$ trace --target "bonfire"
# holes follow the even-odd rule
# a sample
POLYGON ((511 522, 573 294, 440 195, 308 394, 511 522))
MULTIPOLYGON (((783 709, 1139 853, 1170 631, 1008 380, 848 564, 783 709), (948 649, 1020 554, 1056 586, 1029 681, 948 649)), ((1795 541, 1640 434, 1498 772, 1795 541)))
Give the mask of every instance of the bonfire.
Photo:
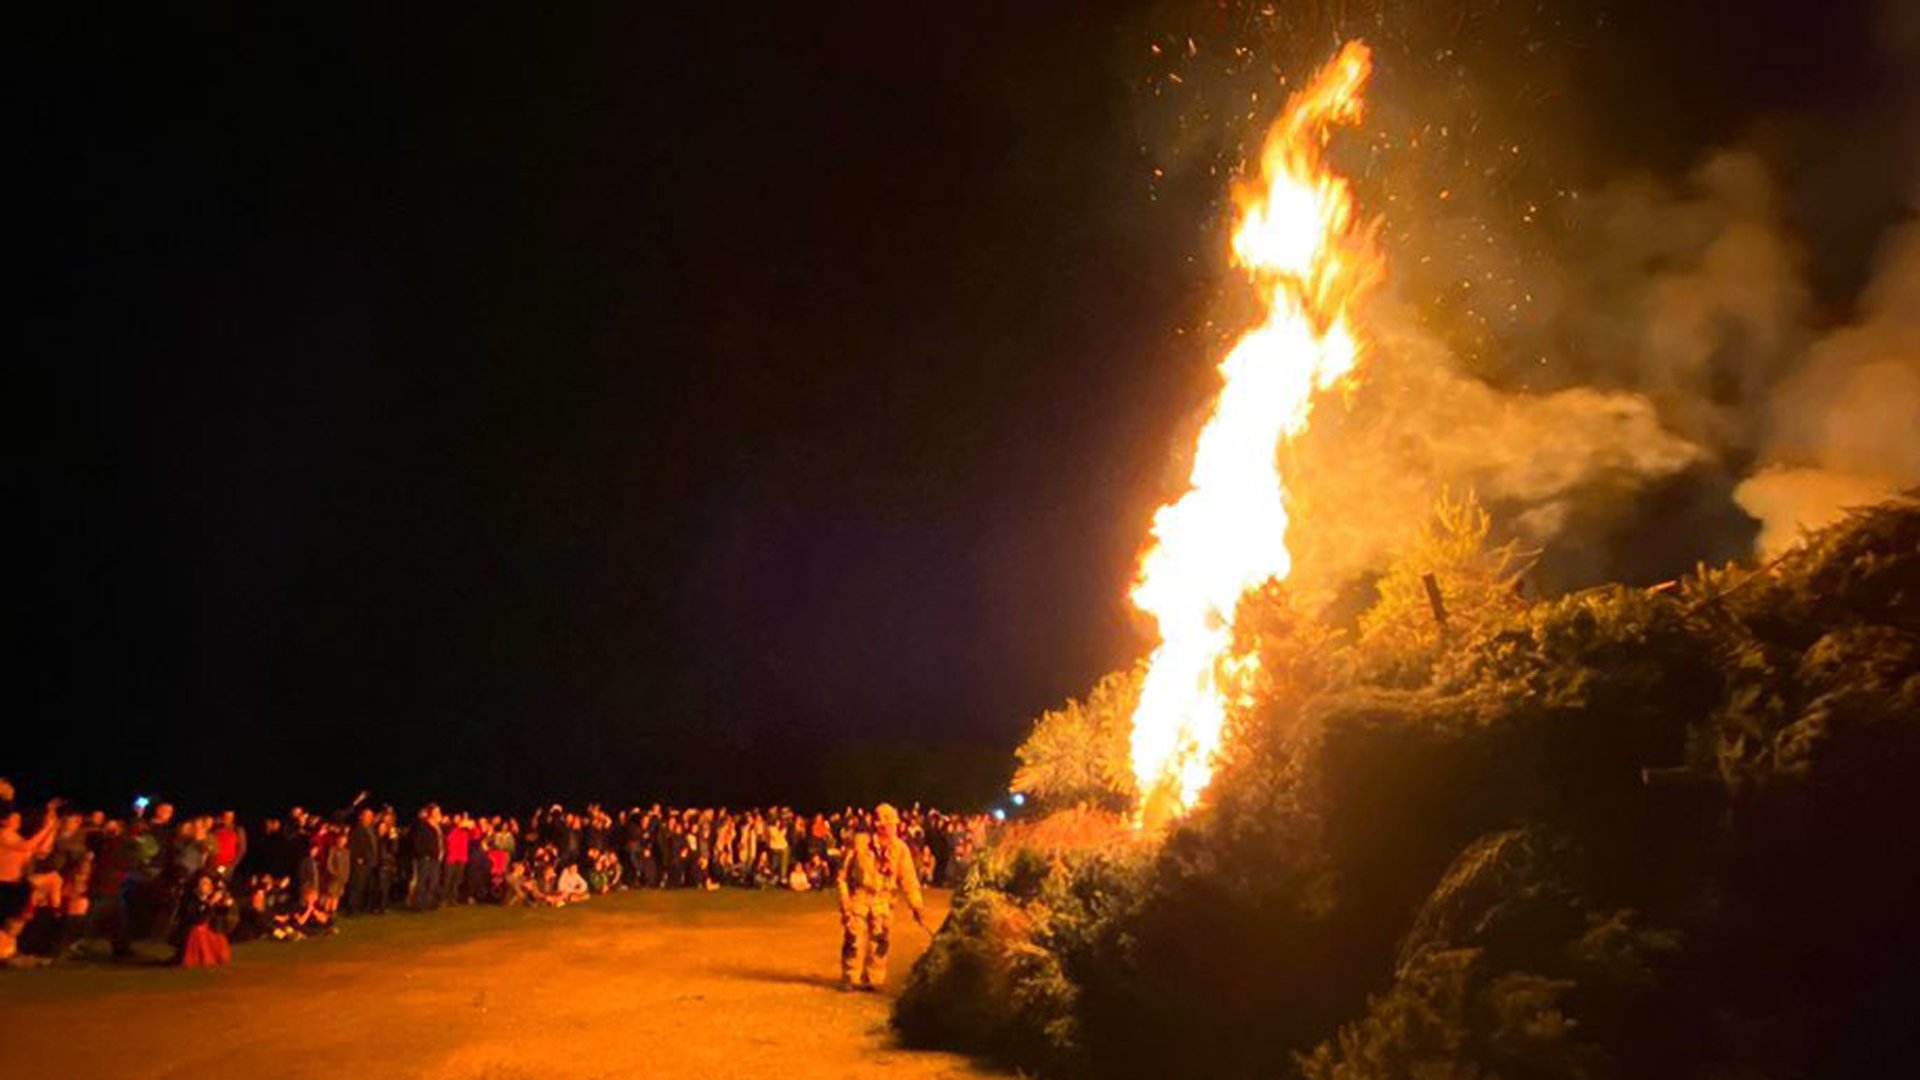
POLYGON ((1289 575, 1287 490, 1278 451, 1310 423, 1316 395, 1354 377, 1364 350, 1355 310, 1385 275, 1373 228, 1357 215, 1349 183, 1329 168, 1324 153, 1334 126, 1359 122, 1372 62, 1366 45, 1350 42, 1290 101, 1268 135, 1256 178, 1236 192, 1239 216, 1232 240, 1233 257, 1258 293, 1265 316, 1230 349, 1219 368, 1223 383, 1195 446, 1188 490, 1156 513, 1131 600, 1154 620, 1158 634, 1132 724, 1131 761, 1141 799, 1140 824, 1159 825, 1191 809, 1208 786, 1237 683, 1258 661, 1231 649, 1232 628, 1242 596, 1289 575))

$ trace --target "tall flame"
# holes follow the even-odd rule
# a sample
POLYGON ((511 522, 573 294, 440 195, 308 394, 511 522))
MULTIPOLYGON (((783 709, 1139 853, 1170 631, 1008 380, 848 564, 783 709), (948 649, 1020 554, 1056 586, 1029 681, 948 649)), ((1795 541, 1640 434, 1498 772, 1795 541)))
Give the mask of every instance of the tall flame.
POLYGON ((1333 124, 1359 122, 1372 59, 1365 44, 1351 41, 1297 94, 1267 135, 1258 182, 1235 192, 1241 214, 1231 242, 1235 262, 1248 272, 1264 303, 1266 317, 1231 348, 1219 367, 1224 383, 1196 445, 1188 491, 1156 513, 1131 600, 1155 619, 1159 633, 1133 720, 1131 759, 1147 819, 1162 818, 1191 809, 1210 780, 1229 705, 1227 679, 1257 662, 1254 657, 1232 655, 1231 630, 1241 596, 1266 582, 1289 576, 1287 494, 1277 458, 1281 445, 1308 426, 1315 392, 1333 387, 1355 370, 1362 346, 1351 319, 1355 304, 1385 273, 1370 228, 1356 222, 1349 184, 1327 168, 1322 156, 1333 124))

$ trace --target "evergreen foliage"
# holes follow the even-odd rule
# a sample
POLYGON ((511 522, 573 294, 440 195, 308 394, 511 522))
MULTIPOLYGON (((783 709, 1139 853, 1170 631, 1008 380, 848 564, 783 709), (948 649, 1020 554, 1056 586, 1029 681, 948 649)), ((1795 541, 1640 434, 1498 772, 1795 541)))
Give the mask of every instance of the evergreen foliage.
POLYGON ((1436 502, 1428 522, 1376 583, 1377 601, 1360 617, 1360 657, 1371 669, 1365 674, 1369 682, 1419 685, 1449 638, 1471 640, 1489 625, 1524 607, 1520 581, 1533 560, 1514 543, 1490 544, 1491 518, 1471 492, 1458 499, 1444 492, 1436 502), (1432 606, 1426 582, 1430 575, 1440 596, 1444 627, 1432 606))
MULTIPOLYGON (((1708 569, 1660 590, 1609 588, 1528 604, 1511 587, 1520 556, 1487 548, 1484 518, 1470 500, 1442 503, 1427 542, 1381 581, 1379 605, 1347 636, 1292 610, 1279 587, 1246 599, 1235 631, 1260 660, 1204 805, 1162 839, 1088 826, 1085 816, 1019 830, 981 863, 895 1011, 909 1041, 969 1048, 1047 1076, 1300 1076, 1316 1080, 1526 1077, 1824 1077, 1920 1074, 1909 1004, 1920 996, 1920 687, 1920 504, 1908 498, 1860 512, 1770 566, 1708 569), (1422 574, 1435 573, 1449 611, 1444 633, 1428 608, 1422 574)), ((1088 747, 1125 745, 1124 712, 1075 706, 1022 749, 1022 769, 1059 804, 1122 805, 1088 747)))
POLYGON ((1059 709, 1042 714, 1026 741, 1016 751, 1018 765, 1011 786, 1036 801, 1037 809, 1062 809, 1075 806, 1088 806, 1117 811, 1131 807, 1137 795, 1129 757, 1130 720, 1140 695, 1145 669, 1138 667, 1104 676, 1083 701, 1070 700, 1059 709))

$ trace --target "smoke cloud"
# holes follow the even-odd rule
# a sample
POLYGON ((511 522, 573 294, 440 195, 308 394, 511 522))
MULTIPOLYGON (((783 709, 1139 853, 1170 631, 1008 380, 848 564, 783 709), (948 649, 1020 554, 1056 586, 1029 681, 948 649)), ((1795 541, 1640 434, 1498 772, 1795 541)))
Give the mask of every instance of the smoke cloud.
POLYGON ((1417 275, 1369 312, 1374 346, 1360 385, 1345 401, 1326 403, 1292 454, 1297 559, 1310 584, 1331 592, 1384 566, 1441 490, 1473 490, 1494 512, 1505 536, 1541 553, 1537 585, 1551 592, 1607 580, 1650 581, 1680 573, 1695 563, 1777 550, 1811 529, 1920 481, 1920 223, 1895 228, 1848 325, 1820 334, 1800 246, 1784 222, 1769 169, 1755 153, 1723 150, 1675 185, 1637 178, 1602 190, 1577 209, 1575 255, 1528 266, 1524 276, 1536 302, 1525 327, 1502 340, 1504 366, 1464 354, 1444 324, 1420 308, 1417 275))
MULTIPOLYGON (((1388 308, 1375 314, 1375 350, 1361 383, 1348 401, 1321 410, 1307 434, 1294 446, 1288 472, 1298 527, 1293 532, 1298 563, 1328 589, 1381 568, 1424 522, 1425 511, 1443 490, 1472 491, 1504 521, 1509 537, 1545 554, 1576 521, 1585 532, 1624 515, 1653 489, 1707 463, 1708 451, 1664 427, 1655 406, 1644 394, 1579 385, 1546 393, 1508 392, 1463 373, 1451 352, 1388 308)), ((1609 567, 1561 562, 1554 587, 1578 584, 1609 567)))
POLYGON ((1766 553, 1778 552, 1804 531, 1830 523, 1851 507, 1878 501, 1920 483, 1920 223, 1910 221, 1889 235, 1881 263, 1863 296, 1858 320, 1819 339, 1795 368, 1773 388, 1768 401, 1769 432, 1760 467, 1735 490, 1740 506, 1764 524, 1758 545, 1766 553))
POLYGON ((1780 227, 1775 191, 1765 166, 1753 153, 1724 151, 1712 155, 1674 192, 1642 179, 1621 184, 1600 193, 1596 214, 1577 213, 1568 225, 1578 232, 1577 253, 1560 273, 1559 310, 1550 313, 1574 369, 1605 385, 1620 385, 1647 395, 1676 434, 1703 445, 1737 468, 1759 440, 1767 391, 1804 343, 1810 300, 1802 279, 1797 247, 1780 227))
MULTIPOLYGON (((1651 584, 1707 563, 1776 550, 1845 511, 1920 483, 1920 63, 1920 6, 1888 2, 1867 34, 1879 48, 1859 65, 1885 74, 1845 105, 1772 99, 1734 129, 1671 123, 1626 101, 1662 102, 1631 63, 1591 62, 1557 29, 1500 7, 1423 24, 1396 5, 1393 19, 1355 18, 1369 39, 1400 26, 1405 37, 1385 40, 1371 135, 1335 152, 1367 212, 1380 214, 1391 285, 1365 318, 1370 346, 1357 386, 1345 399, 1320 402, 1310 429, 1287 451, 1296 589, 1333 596, 1384 568, 1442 490, 1473 490, 1492 512, 1501 536, 1540 552, 1533 584, 1549 593, 1610 580, 1651 584)), ((1140 126, 1166 193, 1217 188, 1256 143, 1277 74, 1309 68, 1322 38, 1235 4, 1241 15, 1207 36, 1170 35, 1155 43, 1140 126)), ((1693 91, 1692 101, 1736 107, 1741 91, 1693 91)), ((1211 324, 1237 325, 1229 306, 1211 324)))

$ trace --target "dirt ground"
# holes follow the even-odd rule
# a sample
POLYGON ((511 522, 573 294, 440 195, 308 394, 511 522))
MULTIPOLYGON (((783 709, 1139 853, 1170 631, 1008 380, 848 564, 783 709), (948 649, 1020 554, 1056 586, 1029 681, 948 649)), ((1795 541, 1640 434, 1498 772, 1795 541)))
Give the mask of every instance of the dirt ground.
MULTIPOLYGON (((996 1076, 958 1057, 898 1049, 885 1024, 890 997, 837 990, 837 921, 832 895, 729 892, 622 893, 566 910, 453 909, 427 916, 396 914, 353 922, 334 938, 289 944, 259 943, 237 948, 233 967, 210 971, 87 965, 0 972, 0 1076, 91 1080, 419 1078, 430 1080, 585 1080, 589 1078, 955 1078, 996 1076)), ((892 980, 897 986, 928 939, 909 921, 896 930, 892 980)), ((930 915, 944 916, 947 897, 930 897, 930 915)))

